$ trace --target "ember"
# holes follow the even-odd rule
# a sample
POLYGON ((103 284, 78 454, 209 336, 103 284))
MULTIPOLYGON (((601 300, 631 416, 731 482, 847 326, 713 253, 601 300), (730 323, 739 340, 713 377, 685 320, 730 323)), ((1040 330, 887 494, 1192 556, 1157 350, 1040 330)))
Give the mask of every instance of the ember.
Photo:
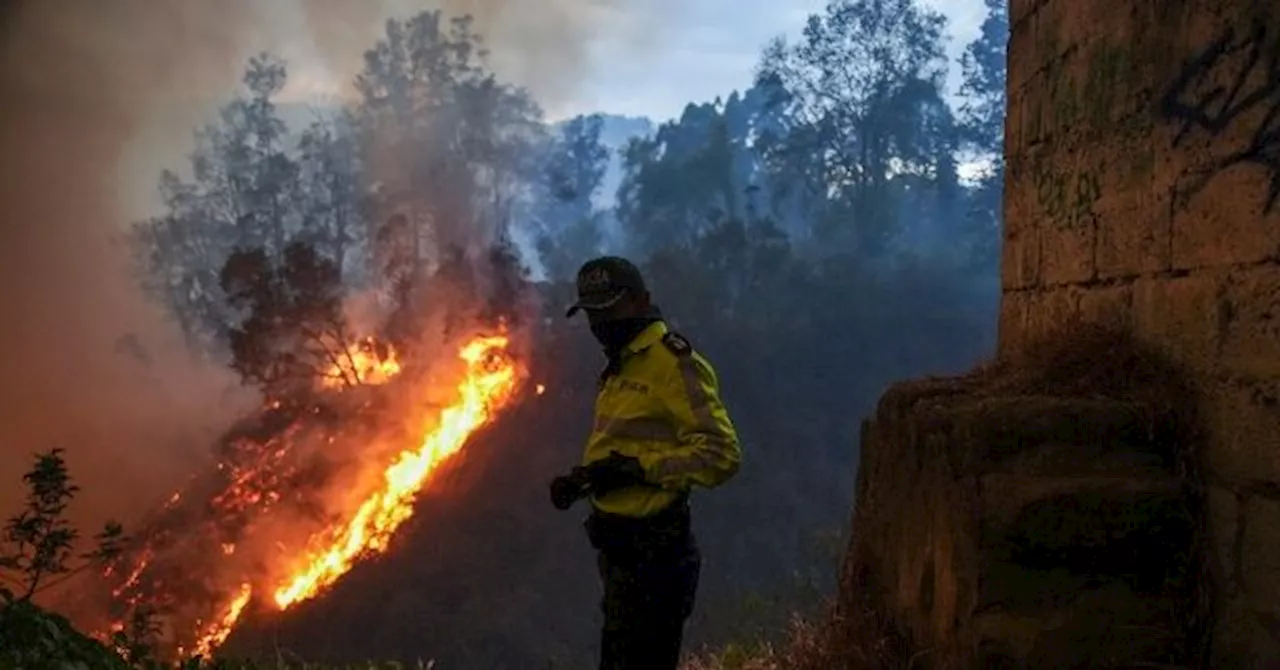
POLYGON ((322 380, 323 385, 329 388, 340 388, 351 384, 374 385, 384 384, 401 371, 401 366, 396 354, 391 348, 368 337, 363 341, 350 346, 343 354, 336 357, 337 361, 330 366, 322 380))
MULTIPOLYGON (((415 498, 441 463, 458 453, 473 433, 486 424, 514 398, 524 371, 508 349, 508 336, 475 336, 457 353, 463 364, 460 379, 441 406, 411 419, 415 425, 404 438, 411 448, 387 449, 382 435, 334 433, 353 421, 330 427, 312 411, 281 419, 279 409, 267 408, 259 423, 229 439, 214 473, 172 496, 142 535, 146 542, 107 571, 116 618, 106 629, 119 632, 132 612, 142 608, 163 612, 169 646, 179 656, 211 654, 225 642, 255 600, 280 611, 321 594, 362 559, 385 551, 394 532, 413 515, 415 498), (342 462, 329 453, 335 442, 354 443, 361 456, 342 462), (280 537, 279 527, 297 528, 296 517, 308 522, 302 538, 280 537), (351 500, 329 500, 319 491, 355 490, 351 500), (340 476, 342 487, 329 480, 340 476)), ((364 385, 388 383, 402 371, 393 351, 376 348, 370 340, 353 349, 348 359, 364 385)))

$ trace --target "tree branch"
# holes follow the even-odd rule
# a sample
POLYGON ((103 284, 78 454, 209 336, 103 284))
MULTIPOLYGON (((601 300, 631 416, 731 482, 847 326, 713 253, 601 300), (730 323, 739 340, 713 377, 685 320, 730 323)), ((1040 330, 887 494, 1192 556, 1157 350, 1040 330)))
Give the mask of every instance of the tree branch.
MULTIPOLYGON (((357 384, 352 383, 343 368, 339 355, 334 353, 325 342, 324 335, 306 326, 305 324, 299 323, 298 325, 299 331, 317 345, 321 349, 322 357, 338 369, 339 376, 348 387, 352 387, 357 384)), ((349 360, 351 357, 349 351, 344 348, 343 352, 349 360)), ((317 376, 328 376, 330 375, 319 374, 317 376)), ((354 361, 351 361, 352 366, 354 367, 354 361)))

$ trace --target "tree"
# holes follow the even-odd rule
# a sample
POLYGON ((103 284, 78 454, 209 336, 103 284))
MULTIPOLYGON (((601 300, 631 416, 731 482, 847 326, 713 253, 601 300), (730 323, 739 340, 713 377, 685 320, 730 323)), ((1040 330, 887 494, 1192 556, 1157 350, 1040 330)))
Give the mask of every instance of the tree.
POLYGON ((440 11, 427 11, 404 21, 388 21, 384 36, 365 56, 365 66, 355 81, 361 100, 357 112, 374 192, 372 219, 381 222, 401 215, 408 226, 415 262, 438 261, 443 249, 452 244, 467 245, 479 238, 484 245, 498 238, 510 224, 531 165, 531 149, 539 141, 541 112, 525 91, 499 82, 483 64, 484 52, 469 17, 446 20, 440 11))
POLYGON ((74 546, 80 534, 65 517, 67 506, 79 489, 71 481, 61 449, 54 449, 36 457, 33 467, 23 477, 28 493, 24 509, 6 522, 0 552, 0 580, 18 590, 12 591, 0 586, 0 592, 6 604, 16 601, 28 601, 34 595, 89 567, 103 564, 120 554, 124 541, 123 528, 117 523, 109 521, 95 538, 93 548, 79 556, 83 563, 73 566, 74 546))
POLYGON ((981 35, 967 46, 960 60, 963 76, 960 92, 962 99, 959 112, 966 139, 976 150, 984 154, 997 156, 1002 155, 1006 101, 1006 81, 1007 75, 1006 52, 1009 30, 1006 0, 985 0, 988 15, 981 26, 981 35))
POLYGON ((177 322, 190 351, 205 354, 215 351, 223 329, 222 301, 218 289, 217 273, 230 240, 208 219, 201 196, 194 186, 182 183, 175 173, 167 171, 162 175, 160 188, 168 213, 133 225, 128 241, 141 287, 145 295, 158 302, 177 322))
POLYGON ((364 215, 363 168, 361 154, 350 114, 343 113, 336 118, 314 121, 301 135, 298 142, 299 184, 302 212, 301 238, 311 243, 317 250, 336 264, 344 278, 350 269, 358 268, 351 257, 362 245, 366 226, 364 215))
POLYGON ((219 290, 218 273, 231 249, 258 247, 278 256, 287 240, 303 222, 298 201, 298 165, 284 152, 285 127, 272 101, 287 81, 283 62, 263 54, 250 59, 242 79, 246 92, 221 108, 218 121, 196 132, 197 146, 190 158, 191 180, 185 180, 169 169, 161 174, 159 186, 166 213, 133 226, 129 241, 144 290, 168 309, 178 321, 192 350, 208 354, 225 346, 226 304, 219 290))
POLYGON ((287 128, 277 114, 273 99, 283 88, 287 80, 287 72, 283 62, 265 53, 251 58, 243 79, 244 84, 251 94, 249 98, 232 105, 231 109, 237 112, 245 133, 246 145, 236 148, 246 151, 250 168, 246 175, 236 175, 235 179, 247 179, 244 207, 236 225, 242 230, 238 243, 262 246, 275 254, 282 254, 287 241, 296 230, 298 211, 292 200, 296 196, 298 166, 281 146, 287 128))
POLYGON ((976 162, 982 166, 967 214, 967 230, 971 232, 970 248, 975 263, 982 267, 998 266, 1004 173, 1004 131, 1006 107, 1006 49, 1009 31, 1007 5, 1003 0, 986 0, 988 14, 981 27, 981 35, 967 46, 961 60, 964 78, 960 93, 963 99, 960 110, 965 140, 976 162))
POLYGON ((735 188, 734 149, 725 117, 713 104, 695 105, 690 104, 678 120, 663 124, 652 138, 638 138, 630 142, 623 155, 624 177, 618 193, 617 215, 623 230, 642 258, 675 248, 690 249, 697 237, 727 217, 738 215, 743 207, 741 195, 735 188))
POLYGON ((335 262, 318 254, 309 243, 293 242, 286 247, 281 262, 275 263, 263 249, 238 250, 228 257, 221 274, 221 285, 231 308, 244 314, 243 321, 229 329, 232 365, 245 381, 257 385, 268 399, 285 402, 294 401, 320 383, 328 382, 347 387, 362 384, 361 370, 351 352, 358 344, 350 331, 342 309, 342 290, 340 273, 335 262))
POLYGON ((580 115, 565 122, 556 138, 545 168, 546 187, 555 200, 569 210, 564 218, 576 218, 586 215, 592 207, 592 200, 600 187, 605 172, 608 152, 601 142, 603 118, 600 114, 586 116, 580 115))
POLYGON ((794 171, 806 187, 825 197, 814 199, 819 234, 825 241, 870 250, 878 249, 892 235, 896 214, 888 184, 896 173, 929 173, 936 155, 921 135, 923 118, 947 107, 940 102, 946 63, 942 43, 943 15, 919 7, 914 0, 831 0, 822 16, 811 16, 797 45, 789 45, 780 38, 767 47, 756 80, 783 112, 783 125, 766 144, 774 172, 794 171))
POLYGON ((604 117, 594 115, 574 117, 561 126, 546 151, 546 157, 540 180, 536 184, 536 201, 533 208, 536 228, 539 232, 537 246, 541 261, 549 276, 558 279, 571 278, 581 260, 597 253, 602 245, 601 214, 595 207, 594 198, 602 184, 609 153, 600 140, 604 117))

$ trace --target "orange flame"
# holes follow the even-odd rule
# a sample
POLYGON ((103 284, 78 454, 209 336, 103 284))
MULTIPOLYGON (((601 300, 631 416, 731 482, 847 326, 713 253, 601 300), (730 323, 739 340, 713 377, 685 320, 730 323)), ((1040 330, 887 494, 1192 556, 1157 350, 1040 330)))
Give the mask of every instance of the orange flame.
POLYGON ((473 340, 460 351, 460 357, 468 363, 468 373, 458 388, 460 400, 440 413, 438 426, 426 433, 420 447, 415 451, 406 451, 384 474, 384 487, 365 501, 344 529, 313 542, 322 548, 311 555, 305 566, 287 579, 287 583, 275 591, 274 600, 281 609, 314 596, 350 569, 353 562, 363 554, 384 552, 390 538, 401 524, 413 514, 413 500, 433 470, 443 461, 459 451, 472 433, 490 420, 493 412, 509 401, 515 389, 516 370, 511 360, 494 356, 508 345, 508 337, 498 336, 473 340))
POLYGON ((212 651, 221 645, 230 634, 239 618, 248 604, 253 591, 248 583, 240 587, 238 595, 229 603, 223 616, 211 624, 199 634, 194 650, 194 656, 208 657, 212 651))
POLYGON ((352 383, 371 385, 382 385, 400 372, 402 368, 395 351, 387 345, 378 343, 372 337, 364 340, 351 345, 338 357, 338 361, 330 366, 322 380, 322 385, 328 388, 340 388, 352 383))
MULTIPOLYGON (((312 537, 307 555, 299 560, 295 569, 282 579, 272 593, 274 603, 281 610, 316 596, 339 579, 362 557, 385 551, 392 535, 414 512, 413 504, 416 496, 440 464, 461 450, 470 436, 486 423, 514 397, 518 381, 516 362, 505 352, 510 340, 504 336, 474 338, 460 350, 459 357, 467 363, 467 370, 457 388, 458 400, 441 410, 437 422, 425 427, 419 448, 405 452, 384 471, 381 488, 369 496, 344 525, 312 537)), ((225 610, 226 614, 214 624, 199 633, 195 652, 204 655, 220 646, 232 630, 252 595, 252 589, 247 584, 225 610)))

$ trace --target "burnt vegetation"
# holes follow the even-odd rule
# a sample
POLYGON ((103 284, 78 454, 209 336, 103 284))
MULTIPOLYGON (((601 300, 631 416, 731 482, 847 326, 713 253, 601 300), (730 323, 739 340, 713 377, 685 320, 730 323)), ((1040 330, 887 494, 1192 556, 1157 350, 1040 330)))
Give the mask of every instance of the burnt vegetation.
POLYGON ((247 383, 258 385, 269 400, 293 398, 320 379, 333 381, 347 387, 359 385, 363 380, 349 347, 355 340, 343 312, 340 272, 335 263, 318 255, 311 245, 296 241, 285 247, 281 264, 276 267, 263 249, 239 250, 229 256, 220 274, 220 284, 230 308, 246 313, 241 321, 227 330, 228 345, 232 358, 231 365, 247 383))
MULTIPOLYGON (((373 338, 380 361, 394 352, 406 368, 444 354, 422 336, 501 326, 526 336, 531 379, 547 386, 545 395, 527 397, 481 433, 423 498, 386 556, 353 571, 324 598, 280 616, 255 618, 226 641, 226 654, 331 661, 435 658, 452 668, 577 667, 593 658, 597 589, 591 555, 575 521, 552 513, 544 497, 549 477, 578 457, 601 357, 585 329, 561 320, 578 263, 596 253, 626 254, 643 266, 664 314, 714 362, 744 443, 744 468, 734 483, 694 502, 707 565, 689 637, 695 647, 748 642, 791 651, 731 653, 768 658, 769 667, 829 668, 828 622, 818 608, 833 593, 854 489, 858 422, 890 380, 966 369, 992 349, 997 305, 1006 20, 1004 2, 988 0, 989 18, 959 64, 965 82, 958 98, 945 94, 944 18, 913 0, 832 0, 794 43, 779 40, 764 51, 752 87, 689 106, 661 125, 599 114, 550 124, 526 91, 498 79, 484 62, 482 41, 468 20, 431 12, 388 23, 355 81, 360 100, 346 108, 299 111, 276 104, 288 76, 288 65, 265 54, 248 62, 241 91, 197 137, 191 164, 160 176, 165 212, 135 226, 130 237, 143 287, 172 317, 194 355, 232 367, 264 394, 264 409, 233 429, 213 448, 223 469, 198 476, 189 492, 140 524, 139 534, 182 560, 214 562, 242 535, 241 513, 218 493, 242 486, 237 504, 298 506, 305 517, 324 517, 295 492, 328 485, 341 450, 323 446, 297 455, 277 444, 360 444, 379 404, 346 357, 373 338), (820 624, 797 624, 789 644, 784 638, 794 614, 813 615, 820 624), (201 541, 183 544, 180 536, 198 525, 201 541), (328 380, 356 393, 318 391, 328 380)), ((221 587, 214 574, 184 575, 176 567, 149 580, 187 579, 183 598, 221 587)), ((182 610, 183 600, 129 602, 129 611, 182 610)), ((725 668, 726 658, 690 662, 725 668)))

